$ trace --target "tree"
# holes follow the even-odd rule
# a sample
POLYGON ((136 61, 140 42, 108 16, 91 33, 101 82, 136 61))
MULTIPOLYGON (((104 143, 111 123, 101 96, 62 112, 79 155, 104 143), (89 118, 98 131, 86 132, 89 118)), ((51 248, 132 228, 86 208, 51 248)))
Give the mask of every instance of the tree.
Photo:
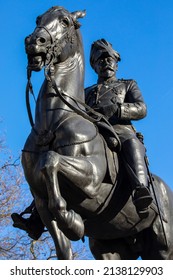
POLYGON ((11 222, 10 218, 11 212, 16 203, 17 205, 17 198, 19 195, 20 191, 19 187, 22 182, 22 175, 19 166, 19 159, 14 160, 10 152, 5 145, 3 137, 0 140, 0 152, 1 156, 0 161, 0 200, 1 204, 0 219, 0 259, 10 259, 14 253, 14 249, 20 238, 19 236, 14 236, 14 235, 10 226, 11 222))

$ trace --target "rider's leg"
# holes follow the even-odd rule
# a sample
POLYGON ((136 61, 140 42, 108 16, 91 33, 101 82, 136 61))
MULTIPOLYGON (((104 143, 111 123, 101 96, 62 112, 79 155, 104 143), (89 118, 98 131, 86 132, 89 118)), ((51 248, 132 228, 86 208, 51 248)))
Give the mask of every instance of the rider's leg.
POLYGON ((141 142, 135 136, 132 138, 128 139, 122 143, 122 154, 129 177, 131 178, 133 191, 132 196, 133 194, 133 202, 136 207, 138 214, 142 217, 143 215, 143 217, 147 216, 148 212, 148 208, 152 201, 152 198, 148 189, 148 177, 146 165, 144 158, 145 156, 145 148, 141 142))

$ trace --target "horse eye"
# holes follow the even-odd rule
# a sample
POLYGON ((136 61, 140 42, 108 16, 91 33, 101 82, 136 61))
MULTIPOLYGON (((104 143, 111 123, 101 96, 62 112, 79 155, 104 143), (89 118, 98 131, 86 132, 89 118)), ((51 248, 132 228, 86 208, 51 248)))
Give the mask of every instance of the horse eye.
POLYGON ((63 27, 68 27, 70 23, 68 18, 63 18, 61 22, 61 23, 63 27))

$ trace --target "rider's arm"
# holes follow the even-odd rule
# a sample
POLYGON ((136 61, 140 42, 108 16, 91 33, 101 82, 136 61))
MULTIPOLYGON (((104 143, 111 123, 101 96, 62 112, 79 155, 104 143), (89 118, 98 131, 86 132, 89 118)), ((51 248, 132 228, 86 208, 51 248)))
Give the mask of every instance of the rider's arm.
POLYGON ((124 103, 120 105, 120 113, 119 115, 120 119, 125 120, 138 120, 143 118, 146 116, 147 112, 146 104, 145 103, 139 88, 137 84, 134 80, 131 80, 126 82, 126 95, 124 101, 124 103))

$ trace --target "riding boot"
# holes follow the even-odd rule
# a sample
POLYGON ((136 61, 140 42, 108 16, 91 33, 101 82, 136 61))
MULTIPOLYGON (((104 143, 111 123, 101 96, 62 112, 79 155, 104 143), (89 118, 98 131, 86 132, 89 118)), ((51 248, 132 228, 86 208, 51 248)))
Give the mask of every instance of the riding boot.
POLYGON ((148 216, 149 212, 149 207, 151 204, 153 199, 152 198, 150 192, 148 188, 148 177, 146 165, 144 158, 145 156, 145 148, 141 142, 136 138, 132 138, 125 141, 122 145, 122 154, 129 177, 131 179, 132 185, 132 200, 136 208, 136 210, 140 218, 145 218, 148 216))
POLYGON ((14 223, 13 224, 14 227, 18 228, 27 232, 29 237, 37 241, 44 231, 44 226, 36 209, 34 201, 32 203, 32 211, 33 212, 28 212, 30 208, 28 206, 27 211, 22 212, 21 214, 15 213, 12 214, 11 217, 14 223), (24 218, 22 217, 24 214, 28 214, 31 213, 30 217, 28 218, 24 218))

